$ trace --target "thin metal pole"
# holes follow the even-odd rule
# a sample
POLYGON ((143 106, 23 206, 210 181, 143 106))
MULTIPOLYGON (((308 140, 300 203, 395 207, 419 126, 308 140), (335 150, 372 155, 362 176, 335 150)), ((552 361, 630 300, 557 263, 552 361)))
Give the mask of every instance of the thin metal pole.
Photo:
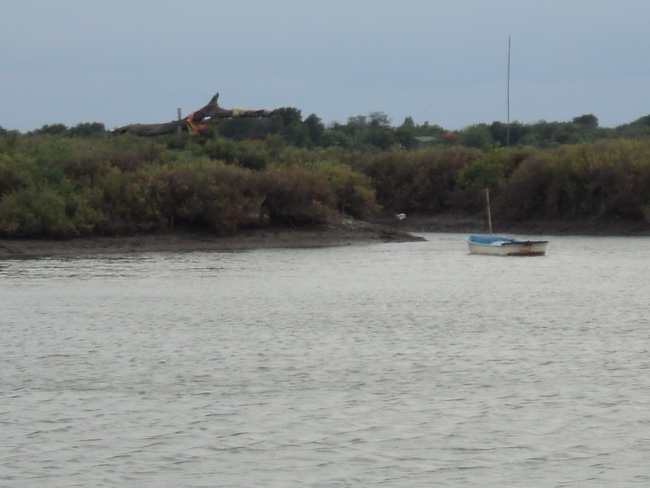
POLYGON ((508 40, 508 48, 507 71, 507 129, 506 146, 509 147, 510 145, 510 81, 511 59, 511 38, 509 35, 508 40))
MULTIPOLYGON (((181 115, 181 108, 177 108, 177 120, 180 122, 182 118, 181 115)), ((181 134, 182 130, 181 124, 179 124, 178 127, 178 134, 181 134)))

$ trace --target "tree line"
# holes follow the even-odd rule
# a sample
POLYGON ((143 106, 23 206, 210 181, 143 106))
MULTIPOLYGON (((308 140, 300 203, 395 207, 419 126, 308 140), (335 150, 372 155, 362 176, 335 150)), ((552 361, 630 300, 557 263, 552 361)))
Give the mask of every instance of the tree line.
POLYGON ((101 123, 84 123, 70 128, 58 123, 25 133, 0 129, 0 235, 4 237, 70 237, 88 235, 116 235, 184 228, 203 229, 222 235, 270 225, 304 225, 324 223, 341 214, 367 219, 382 211, 430 214, 449 212, 472 214, 483 211, 485 187, 490 188, 495 212, 514 223, 548 218, 572 220, 626 219, 647 225, 650 221, 650 116, 614 129, 599 128, 596 117, 584 115, 566 123, 541 123, 526 125, 511 124, 506 135, 502 123, 482 124, 452 133, 428 124, 417 125, 407 118, 401 126, 391 127, 387 116, 377 113, 325 128, 315 115, 303 120, 296 109, 281 109, 273 119, 227 119, 196 136, 183 134, 141 139, 132 135, 111 136, 101 123), (502 137, 510 137, 510 147, 501 143, 502 137))
MULTIPOLYGON (((526 124, 515 121, 508 124, 499 121, 471 125, 460 130, 451 131, 427 122, 416 124, 411 117, 406 117, 400 125, 392 125, 389 117, 384 112, 374 112, 368 115, 349 117, 345 123, 334 122, 326 126, 315 113, 303 118, 301 110, 290 107, 274 110, 274 117, 265 119, 247 118, 237 118, 223 119, 204 130, 203 137, 220 137, 235 141, 256 140, 266 140, 270 137, 280 137, 286 145, 302 148, 319 148, 338 147, 346 149, 374 149, 385 150, 395 145, 411 150, 428 146, 448 146, 459 145, 486 150, 492 147, 530 146, 538 148, 549 148, 561 145, 594 142, 605 139, 633 139, 650 137, 650 115, 641 117, 632 122, 615 127, 600 127, 598 118, 592 114, 584 114, 565 122, 542 121, 526 124)), ((59 135, 71 137, 85 137, 107 131, 102 123, 81 123, 69 128, 62 124, 45 125, 27 133, 33 135, 59 135)), ((0 127, 0 133, 8 131, 0 127)))

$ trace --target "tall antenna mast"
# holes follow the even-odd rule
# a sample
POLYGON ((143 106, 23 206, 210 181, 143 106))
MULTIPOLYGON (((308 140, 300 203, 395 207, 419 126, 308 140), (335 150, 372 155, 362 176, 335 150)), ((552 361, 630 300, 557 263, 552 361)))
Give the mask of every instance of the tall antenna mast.
POLYGON ((509 35, 508 40, 508 47, 507 70, 507 123, 506 146, 509 147, 510 145, 510 75, 511 53, 511 38, 509 35))

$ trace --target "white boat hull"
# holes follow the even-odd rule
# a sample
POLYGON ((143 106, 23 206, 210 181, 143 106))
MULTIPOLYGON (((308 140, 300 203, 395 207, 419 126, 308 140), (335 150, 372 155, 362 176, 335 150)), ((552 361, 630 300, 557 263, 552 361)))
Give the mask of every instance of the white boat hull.
POLYGON ((545 255, 548 241, 523 241, 507 238, 470 236, 467 241, 470 254, 490 255, 499 256, 541 256, 545 255), (480 242, 481 238, 484 242, 480 242))

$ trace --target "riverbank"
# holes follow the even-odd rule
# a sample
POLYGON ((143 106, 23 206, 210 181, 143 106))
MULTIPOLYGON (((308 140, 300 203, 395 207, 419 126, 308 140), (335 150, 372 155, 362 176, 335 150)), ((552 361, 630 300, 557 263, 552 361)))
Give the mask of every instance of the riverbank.
MULTIPOLYGON (((0 239, 0 258, 20 258, 150 252, 233 251, 258 249, 327 247, 392 242, 414 242, 425 240, 416 234, 427 232, 472 233, 487 233, 487 227, 483 217, 451 214, 430 216, 420 216, 412 215, 400 220, 393 215, 385 215, 369 222, 346 218, 328 224, 303 228, 270 228, 243 231, 233 236, 221 237, 207 232, 181 231, 113 237, 90 237, 62 240, 18 239, 0 239)), ((594 220, 590 221, 542 221, 513 225, 495 222, 493 226, 493 232, 523 236, 580 235, 607 236, 650 236, 650 224, 643 222, 594 220)))
POLYGON ((296 228, 269 228, 243 231, 233 236, 218 236, 207 232, 178 230, 170 232, 113 237, 89 237, 61 240, 19 239, 0 239, 0 258, 18 258, 47 256, 82 255, 149 252, 229 251, 235 251, 271 248, 295 248, 328 247, 388 242, 411 242, 425 240, 404 230, 388 225, 345 218, 325 225, 296 228))
MULTIPOLYGON (((579 220, 542 219, 515 223, 493 219, 493 234, 508 234, 538 236, 569 235, 600 236, 624 236, 629 237, 650 236, 650 222, 639 220, 629 220, 617 218, 604 217, 579 220)), ((462 233, 489 233, 487 220, 483 213, 471 215, 449 213, 433 215, 409 215, 401 221, 397 220, 393 215, 385 215, 374 222, 378 224, 410 232, 439 232, 462 233)))

